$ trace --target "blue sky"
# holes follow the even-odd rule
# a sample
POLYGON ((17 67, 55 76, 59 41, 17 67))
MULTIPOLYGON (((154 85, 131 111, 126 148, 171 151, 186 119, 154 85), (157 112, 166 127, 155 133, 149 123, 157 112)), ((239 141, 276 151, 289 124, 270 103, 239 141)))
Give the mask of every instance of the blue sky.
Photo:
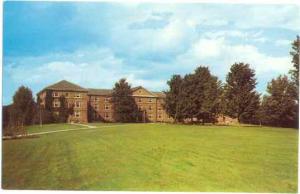
POLYGON ((295 5, 231 4, 207 4, 202 3, 176 4, 93 2, 95 3, 71 2, 4 2, 4 21, 3 40, 4 44, 3 85, 3 103, 8 104, 12 102, 12 96, 20 85, 28 86, 33 90, 34 94, 49 84, 65 79, 85 87, 104 88, 112 88, 114 83, 124 76, 133 86, 142 85, 148 89, 158 91, 167 89, 166 81, 174 74, 184 74, 192 72, 199 65, 208 66, 213 74, 223 81, 231 65, 235 62, 246 62, 255 70, 258 82, 257 89, 262 94, 265 90, 268 82, 273 78, 281 74, 286 74, 291 67, 290 44, 300 31, 300 7, 295 5))

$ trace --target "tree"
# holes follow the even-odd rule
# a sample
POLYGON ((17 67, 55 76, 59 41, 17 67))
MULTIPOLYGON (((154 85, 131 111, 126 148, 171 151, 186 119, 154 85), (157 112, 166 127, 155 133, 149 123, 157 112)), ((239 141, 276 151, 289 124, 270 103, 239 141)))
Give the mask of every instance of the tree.
POLYGON ((203 67, 201 66, 196 69, 194 73, 185 75, 182 81, 178 100, 181 108, 180 110, 183 118, 188 119, 193 121, 196 119, 199 123, 199 121, 206 122, 214 122, 216 114, 218 111, 218 106, 219 102, 218 97, 220 92, 220 88, 221 84, 216 77, 210 74, 208 67, 203 67))
POLYGON ((290 73, 293 81, 297 87, 298 90, 299 84, 299 61, 300 45, 300 38, 298 35, 296 39, 296 40, 293 41, 292 46, 292 51, 290 53, 292 56, 292 61, 294 69, 290 70, 290 73))
POLYGON ((59 97, 60 105, 59 109, 58 122, 62 122, 63 123, 67 122, 69 115, 72 115, 74 111, 74 104, 71 104, 69 108, 65 97, 63 95, 59 97))
POLYGON ((32 124, 32 122, 34 117, 35 109, 35 103, 32 95, 32 91, 28 88, 23 86, 21 86, 16 92, 13 97, 13 101, 11 115, 12 122, 15 124, 20 124, 21 126, 26 125, 32 124))
POLYGON ((193 81, 195 86, 194 95, 194 102, 196 106, 196 116, 198 121, 202 119, 202 123, 207 122, 215 122, 215 118, 218 111, 218 98, 220 94, 221 90, 221 82, 219 81, 218 80, 216 76, 211 75, 210 71, 209 71, 208 67, 204 67, 200 66, 195 71, 194 77, 193 81))
POLYGON ((259 94, 255 90, 256 84, 255 74, 254 70, 249 68, 249 64, 240 63, 236 63, 231 66, 230 71, 226 78, 225 92, 226 104, 226 114, 234 118, 237 118, 239 123, 242 122, 248 122, 254 119, 256 112, 259 108, 259 94))
POLYGON ((287 76, 279 76, 278 78, 274 79, 268 84, 267 89, 268 94, 264 96, 261 109, 262 115, 262 120, 263 124, 274 126, 287 127, 293 127, 298 128, 298 106, 297 102, 294 98, 293 94, 294 90, 293 82, 289 80, 287 76))
POLYGON ((170 115, 173 119, 174 117, 175 122, 181 121, 182 119, 182 110, 180 97, 181 87, 183 80, 180 75, 173 75, 169 81, 167 83, 169 86, 169 90, 165 92, 166 95, 164 107, 168 115, 170 115))
POLYGON ((113 116, 116 122, 135 122, 138 115, 138 109, 134 99, 132 96, 132 92, 131 87, 126 80, 127 79, 121 79, 116 83, 114 88, 113 89, 112 97, 111 101, 113 105, 113 116))

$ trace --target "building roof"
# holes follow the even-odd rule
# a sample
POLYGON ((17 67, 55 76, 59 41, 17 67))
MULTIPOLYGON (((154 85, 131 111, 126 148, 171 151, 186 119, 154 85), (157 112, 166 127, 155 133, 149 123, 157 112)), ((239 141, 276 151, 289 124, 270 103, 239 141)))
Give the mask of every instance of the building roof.
MULTIPOLYGON (((69 82, 65 80, 63 80, 56 83, 46 87, 41 91, 38 94, 43 91, 46 90, 51 90, 66 91, 70 91, 87 92, 88 94, 89 95, 101 95, 105 96, 108 95, 112 95, 113 91, 112 89, 97 89, 89 88, 87 89, 73 83, 69 82)), ((135 91, 141 88, 142 88, 146 90, 152 94, 154 98, 155 97, 164 98, 165 96, 166 95, 162 92, 156 92, 150 91, 146 89, 141 86, 137 86, 132 88, 132 91, 135 91)))
POLYGON ((166 96, 164 92, 151 92, 154 94, 158 97, 161 98, 165 98, 166 96))
POLYGON ((95 89, 89 88, 88 91, 88 95, 111 95, 113 91, 112 89, 95 89))
POLYGON ((45 90, 51 90, 68 91, 74 91, 87 92, 88 90, 84 88, 83 88, 80 86, 73 83, 69 82, 65 80, 61 80, 63 81, 60 81, 43 89, 42 91, 45 90))

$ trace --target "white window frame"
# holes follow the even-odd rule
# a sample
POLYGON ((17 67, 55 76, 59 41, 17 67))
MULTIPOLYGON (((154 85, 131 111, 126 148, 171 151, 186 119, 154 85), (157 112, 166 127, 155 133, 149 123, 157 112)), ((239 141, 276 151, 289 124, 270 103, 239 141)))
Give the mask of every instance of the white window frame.
POLYGON ((60 102, 58 101, 53 101, 53 107, 55 108, 59 108, 60 106, 60 102))
POLYGON ((75 104, 75 108, 81 108, 81 102, 80 101, 76 101, 75 104), (79 106, 77 106, 77 103, 79 103, 79 106))
POLYGON ((75 96, 75 98, 81 98, 81 94, 80 93, 76 93, 75 96))
POLYGON ((80 111, 76 111, 75 110, 74 115, 76 118, 80 118, 80 111))

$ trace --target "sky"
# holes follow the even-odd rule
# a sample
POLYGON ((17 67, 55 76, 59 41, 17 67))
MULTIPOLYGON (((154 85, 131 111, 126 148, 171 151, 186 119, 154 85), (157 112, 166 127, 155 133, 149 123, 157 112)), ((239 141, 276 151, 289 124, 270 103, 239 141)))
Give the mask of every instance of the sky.
POLYGON ((6 2, 4 4, 3 55, 3 105, 10 104, 15 92, 22 84, 32 89, 34 95, 46 86, 64 79, 88 88, 112 88, 115 82, 124 77, 133 86, 141 85, 152 91, 160 91, 168 89, 167 82, 173 74, 185 75, 193 72, 199 65, 208 66, 211 72, 224 82, 231 65, 237 62, 248 63, 255 71, 258 84, 256 90, 264 95, 268 81, 282 74, 287 74, 292 67, 290 54, 291 43, 300 32, 300 5, 241 4, 175 3, 139 3, 95 2, 91 3, 77 2, 6 2))

